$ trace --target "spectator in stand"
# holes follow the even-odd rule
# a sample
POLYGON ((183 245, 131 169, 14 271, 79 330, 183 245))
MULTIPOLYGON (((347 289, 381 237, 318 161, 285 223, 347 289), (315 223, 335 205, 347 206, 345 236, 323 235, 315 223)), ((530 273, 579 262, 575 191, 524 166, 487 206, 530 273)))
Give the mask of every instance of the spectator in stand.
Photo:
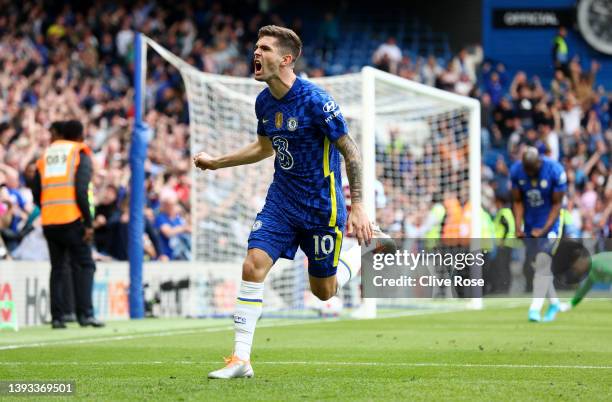
POLYGON ((584 111, 590 109, 594 103, 595 94, 593 86, 598 72, 600 68, 600 64, 594 60, 592 61, 590 70, 587 72, 583 71, 579 62, 575 58, 570 64, 570 78, 572 85, 572 89, 575 93, 577 102, 581 105, 584 111))
POLYGON ((610 107, 611 105, 605 89, 603 85, 599 85, 595 97, 595 103, 593 108, 597 113, 602 125, 602 129, 606 129, 610 127, 612 115, 610 107))
POLYGON ((509 170, 504 158, 500 156, 497 158, 493 175, 491 186, 495 194, 502 196, 504 198, 510 199, 510 189, 509 170))
POLYGON ((491 98, 488 93, 483 93, 481 97, 481 103, 480 101, 481 109, 481 146, 483 150, 488 150, 491 148, 492 138, 492 131, 494 123, 494 108, 492 103, 491 98))
POLYGON ((571 83, 569 79, 560 68, 555 70, 554 77, 550 84, 552 97, 556 100, 560 100, 564 98, 571 89, 571 83))
POLYGON ((97 204, 95 210, 95 218, 93 223, 95 246, 98 252, 109 256, 113 242, 117 240, 111 231, 109 225, 110 218, 118 211, 118 190, 113 184, 108 184, 103 190, 100 203, 97 204))
POLYGON ((429 86, 435 86, 437 80, 444 70, 438 63, 437 58, 433 55, 429 55, 426 64, 422 66, 421 73, 421 82, 429 86))
POLYGON ((502 99, 504 94, 504 89, 502 84, 500 80, 500 77, 498 72, 495 71, 490 74, 488 81, 485 84, 486 92, 491 98, 493 104, 498 105, 502 99))
POLYGON ((6 189, 7 189, 10 200, 13 206, 13 217, 10 224, 10 229, 16 232, 19 231, 20 223, 26 219, 32 209, 31 203, 27 201, 20 191, 21 185, 19 178, 19 172, 8 165, 0 166, 4 173, 6 189))
POLYGON ((459 79, 460 80, 455 83, 454 92, 460 95, 467 96, 470 94, 474 86, 473 82, 471 81, 469 76, 465 73, 462 73, 459 78, 459 79))
MULTIPOLYGON (((111 257, 117 260, 124 261, 128 260, 128 236, 129 210, 129 197, 124 197, 118 208, 114 210, 108 220, 107 226, 111 237, 108 253, 111 257)), ((143 240, 144 254, 146 259, 151 260, 156 259, 161 250, 158 235, 150 221, 145 218, 145 232, 143 235, 143 240)))
POLYGON ((398 71, 397 73, 400 77, 414 81, 420 81, 420 77, 417 73, 418 70, 413 63, 411 59, 408 55, 404 55, 401 61, 398 66, 398 71))
POLYGON ((161 195, 160 204, 160 211, 155 220, 155 227, 160 233, 161 253, 162 259, 181 260, 186 260, 190 259, 190 236, 191 230, 190 226, 181 215, 177 197, 173 192, 168 191, 161 195))
POLYGON ((125 17, 121 25, 121 28, 117 34, 116 39, 116 48, 119 56, 127 59, 128 53, 133 42, 134 38, 134 33, 131 28, 131 17, 125 17))
POLYGON ((595 110, 590 110, 587 115, 585 131, 585 138, 584 140, 587 144, 588 152, 592 154, 599 150, 601 145, 603 145, 605 150, 605 143, 603 135, 601 122, 595 110))
POLYGON ((576 102, 576 98, 573 92, 569 92, 566 98, 566 100, 563 106, 563 109, 560 114, 562 119, 563 133, 566 137, 568 136, 572 136, 579 132, 580 130, 581 121, 583 116, 583 110, 580 105, 576 102))
POLYGON ((325 13, 323 21, 319 27, 318 37, 319 47, 322 52, 322 58, 325 59, 334 53, 337 46, 340 40, 340 31, 338 22, 335 16, 332 12, 325 13))
POLYGON ((477 80, 476 72, 478 67, 483 60, 483 50, 480 45, 476 45, 469 48, 463 48, 451 62, 454 64, 453 69, 461 74, 466 74, 469 80, 473 85, 477 80))
MULTIPOLYGON (((10 225, 13 218, 13 205, 9 194, 5 184, 3 182, 0 186, 0 231, 10 230, 10 225)), ((0 236, 0 258, 2 259, 6 258, 10 256, 10 251, 6 245, 4 240, 4 236, 0 236)))
POLYGON ((515 115, 521 120, 521 125, 525 128, 534 128, 534 100, 532 96, 531 88, 527 84, 519 85, 516 96, 513 96, 514 106, 515 115))
POLYGON ((545 145, 547 150, 546 156, 556 161, 559 161, 560 153, 560 142, 558 134, 553 130, 553 122, 550 120, 545 120, 539 123, 538 128, 542 141, 545 145))
POLYGON ((35 212, 33 206, 30 190, 22 187, 19 171, 12 167, 15 166, 20 166, 16 163, 12 163, 12 166, 4 164, 0 164, 0 169, 3 173, 4 182, 1 184, 6 191, 6 197, 11 204, 10 213, 11 218, 8 227, 2 229, 1 233, 3 240, 9 251, 14 251, 25 236, 32 230, 31 223, 34 218, 29 219, 30 215, 35 212))
POLYGON ((372 57, 372 61, 375 67, 393 74, 397 74, 399 64, 402 59, 402 51, 396 43, 396 39, 394 37, 390 37, 377 48, 372 57))
POLYGON ((445 90, 452 92, 455 90, 456 85, 459 80, 460 76, 457 64, 450 61, 447 65, 446 69, 440 75, 436 83, 436 87, 445 90))

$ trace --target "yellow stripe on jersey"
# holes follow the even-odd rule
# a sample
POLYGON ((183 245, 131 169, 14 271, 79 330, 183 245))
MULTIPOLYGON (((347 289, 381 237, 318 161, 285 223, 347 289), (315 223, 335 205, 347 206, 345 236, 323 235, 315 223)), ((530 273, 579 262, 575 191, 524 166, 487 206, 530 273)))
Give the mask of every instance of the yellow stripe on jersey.
POLYGON ((334 172, 330 172, 330 187, 331 209, 332 209, 329 224, 330 227, 336 226, 337 210, 336 190, 335 187, 335 177, 334 172))
POLYGON ((340 252, 342 245, 343 234, 342 233, 337 226, 333 229, 335 229, 336 235, 335 247, 334 252, 334 257, 333 266, 336 268, 339 262, 340 252))
MULTIPOLYGON (((326 136, 324 139, 324 147, 323 164, 324 176, 330 178, 330 189, 331 209, 331 213, 329 222, 329 226, 332 227, 336 226, 337 212, 337 204, 335 182, 335 177, 334 172, 330 172, 330 162, 329 158, 330 150, 330 141, 326 136)), ((337 265, 337 261, 334 265, 337 265)))
POLYGON ((329 140, 326 136, 324 139, 324 153, 323 164, 324 174, 326 178, 330 173, 330 169, 329 164, 330 166, 329 156, 330 144, 329 140))

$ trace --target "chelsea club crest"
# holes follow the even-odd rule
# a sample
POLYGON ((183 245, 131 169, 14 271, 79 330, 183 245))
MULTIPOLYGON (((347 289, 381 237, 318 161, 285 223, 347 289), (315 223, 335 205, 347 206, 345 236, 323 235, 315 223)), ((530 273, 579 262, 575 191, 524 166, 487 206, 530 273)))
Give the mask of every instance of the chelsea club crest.
POLYGON ((287 121, 287 129, 290 131, 294 131, 297 129, 298 125, 298 123, 297 118, 293 117, 290 117, 287 121))

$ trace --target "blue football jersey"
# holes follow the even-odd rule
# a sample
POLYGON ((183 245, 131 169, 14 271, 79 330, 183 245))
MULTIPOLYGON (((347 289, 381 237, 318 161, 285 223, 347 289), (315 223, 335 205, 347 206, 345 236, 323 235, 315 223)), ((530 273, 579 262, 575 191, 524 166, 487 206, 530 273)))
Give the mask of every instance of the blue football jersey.
POLYGON ((257 134, 268 136, 276 152, 274 177, 266 200, 278 205, 297 224, 305 227, 318 226, 343 226, 346 220, 346 210, 342 190, 340 163, 340 154, 333 143, 348 132, 348 127, 338 106, 329 94, 314 84, 298 77, 286 95, 280 99, 274 98, 267 87, 257 97, 255 108, 258 121, 257 134))
MULTIPOLYGON (((516 162, 512 167, 510 172, 512 184, 512 188, 520 190, 524 207, 524 224, 526 233, 535 228, 542 228, 545 224, 552 207, 552 195, 556 192, 567 192, 567 180, 565 171, 561 164, 553 160, 547 158, 543 158, 541 167, 537 177, 529 177, 524 170, 522 162, 516 162)), ((553 226, 554 227, 558 226, 559 218, 553 226)))

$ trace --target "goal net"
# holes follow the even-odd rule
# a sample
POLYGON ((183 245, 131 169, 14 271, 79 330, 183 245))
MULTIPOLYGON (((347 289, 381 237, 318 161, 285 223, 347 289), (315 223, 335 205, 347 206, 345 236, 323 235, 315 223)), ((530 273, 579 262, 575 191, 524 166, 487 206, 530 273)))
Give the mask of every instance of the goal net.
MULTIPOLYGON (((398 238, 406 236, 406 224, 426 214, 436 198, 446 193, 452 193, 476 206, 480 205, 480 172, 479 107, 477 101, 435 89, 367 67, 359 73, 312 79, 335 98, 348 124, 350 133, 361 147, 364 166, 364 201, 370 217, 375 217, 383 230, 398 238)), ((239 265, 246 254, 247 241, 255 216, 263 206, 267 190, 273 176, 274 165, 270 159, 255 164, 206 172, 192 171, 192 254, 194 259, 203 263, 234 262, 239 265)), ((257 121, 254 110, 256 96, 266 85, 253 79, 223 76, 204 73, 191 66, 150 39, 146 39, 147 44, 181 72, 189 105, 191 153, 206 152, 212 155, 225 154, 256 140, 257 121)), ((306 262, 302 253, 292 262, 282 261, 274 267, 267 280, 264 312, 307 310, 313 297, 308 290, 306 262)), ((354 306, 360 303, 359 281, 353 281, 342 290, 345 304, 354 306)), ((409 300, 381 300, 380 305, 409 306, 409 300)), ((478 214, 474 212, 472 221, 473 233, 479 227, 478 214)))

